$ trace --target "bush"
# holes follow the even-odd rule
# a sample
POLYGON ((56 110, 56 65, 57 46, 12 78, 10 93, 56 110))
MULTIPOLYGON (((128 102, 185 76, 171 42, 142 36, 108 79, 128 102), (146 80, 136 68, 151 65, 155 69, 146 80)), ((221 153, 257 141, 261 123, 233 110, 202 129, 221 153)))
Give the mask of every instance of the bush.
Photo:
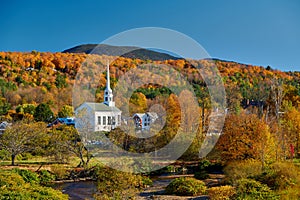
POLYGON ((144 183, 142 177, 142 176, 129 173, 123 172, 106 167, 102 167, 98 166, 93 170, 95 170, 94 174, 97 180, 97 189, 98 191, 96 196, 94 197, 97 199, 131 199, 135 197, 137 192, 142 188, 144 187, 144 183))
POLYGON ((199 171, 195 172, 194 177, 197 179, 201 180, 209 178, 208 172, 207 171, 211 165, 210 161, 206 160, 203 160, 199 162, 199 166, 198 167, 199 171))
POLYGON ((205 194, 206 190, 206 187, 204 182, 200 180, 198 180, 194 178, 187 177, 183 177, 181 178, 177 178, 172 181, 166 188, 166 193, 169 194, 173 194, 181 196, 192 196, 201 195, 205 194))
POLYGON ((23 178, 25 178, 29 180, 28 177, 33 177, 31 173, 29 171, 25 170, 19 170, 21 171, 14 170, 10 170, 12 171, 0 171, 0 195, 1 199, 16 199, 29 200, 33 199, 46 200, 51 199, 62 200, 66 200, 68 199, 68 195, 63 194, 59 191, 54 189, 40 186, 37 182, 25 182, 23 178), (19 175, 20 172, 23 176, 19 175))
POLYGON ((31 171, 23 169, 16 168, 12 170, 13 172, 18 174, 22 177, 25 182, 33 184, 37 184, 41 181, 40 180, 37 174, 31 171))
POLYGON ((211 200, 229 200, 236 192, 235 193, 235 188, 231 186, 227 185, 226 186, 214 187, 213 187, 208 190, 208 194, 211 200))
POLYGON ((235 184, 237 180, 244 178, 245 179, 249 177, 251 177, 259 175, 262 173, 261 163, 259 161, 251 160, 247 160, 243 161, 238 161, 229 163, 224 169, 224 172, 226 176, 225 181, 232 185, 233 184, 235 184))
POLYGON ((142 182, 144 186, 152 186, 153 185, 153 181, 148 177, 147 176, 143 176, 142 178, 142 182))
POLYGON ((203 160, 199 162, 199 167, 200 171, 206 171, 211 165, 210 161, 207 160, 203 160))
POLYGON ((68 177, 69 173, 65 166, 57 164, 55 164, 51 166, 51 172, 55 175, 56 179, 64 179, 68 177))
POLYGON ((250 179, 241 179, 237 181, 236 190, 236 194, 235 199, 241 200, 250 199, 255 199, 259 200, 259 199, 263 200, 268 199, 272 200, 279 199, 279 196, 274 193, 268 186, 257 181, 250 179))
POLYGON ((300 183, 300 169, 293 164, 293 163, 284 162, 282 163, 275 163, 271 165, 271 170, 275 172, 276 176, 276 183, 278 187, 275 189, 285 189, 292 186, 299 185, 300 183))
POLYGON ((171 173, 175 173, 177 169, 176 168, 176 167, 172 165, 169 165, 165 167, 166 171, 166 172, 171 173))
POLYGON ((275 190, 282 190, 296 185, 300 183, 299 171, 300 171, 294 164, 290 163, 273 163, 267 170, 260 174, 252 177, 254 178, 254 179, 268 185, 271 188, 275 190))
POLYGON ((196 172, 194 175, 195 178, 199 180, 203 180, 209 178, 209 174, 205 171, 200 171, 202 172, 196 172))
POLYGON ((38 172, 39 176, 40 182, 42 185, 47 185, 51 184, 51 182, 55 180, 55 175, 46 170, 42 170, 38 172))
POLYGON ((280 194, 280 199, 283 200, 299 199, 300 199, 300 186, 294 186, 278 192, 279 196, 280 194))
POLYGON ((25 183, 24 179, 18 174, 14 172, 10 171, 0 171, 0 188, 2 189, 8 187, 17 187, 19 185, 24 185, 25 183))

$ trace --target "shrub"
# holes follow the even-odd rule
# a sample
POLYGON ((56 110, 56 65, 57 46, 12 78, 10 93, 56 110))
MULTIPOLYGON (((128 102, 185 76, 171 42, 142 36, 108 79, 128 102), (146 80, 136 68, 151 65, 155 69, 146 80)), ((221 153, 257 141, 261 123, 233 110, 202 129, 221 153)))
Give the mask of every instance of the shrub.
POLYGON ((24 179, 18 174, 11 171, 0 171, 0 188, 2 189, 8 187, 17 187, 19 185, 24 185, 25 183, 24 179))
POLYGON ((144 186, 152 186, 153 185, 153 181, 148 177, 147 176, 143 176, 142 178, 142 182, 144 186))
POLYGON ((53 181, 55 180, 55 175, 46 170, 42 170, 38 172, 39 176, 40 182, 42 185, 48 185, 53 181))
POLYGON ((199 171, 195 172, 194 177, 197 179, 201 180, 209 178, 208 172, 207 171, 211 165, 210 161, 206 160, 203 160, 199 162, 199 166, 198 167, 199 171))
POLYGON ((37 174, 29 170, 22 169, 16 168, 12 170, 14 172, 18 174, 22 177, 24 181, 28 183, 33 183, 31 184, 35 183, 35 184, 40 182, 40 180, 37 174))
POLYGON ((62 200, 66 200, 68 199, 68 195, 62 194, 62 192, 55 190, 51 188, 43 187, 36 183, 30 182, 25 182, 23 178, 26 177, 31 177, 32 175, 31 173, 26 170, 20 171, 22 170, 16 171, 18 170, 13 170, 9 171, 0 171, 0 199, 16 199, 29 200, 33 199, 46 200, 51 199, 62 200), (20 172, 23 176, 19 175, 20 172))
POLYGON ((207 160, 203 160, 199 162, 199 167, 200 171, 202 171, 207 170, 208 166, 209 168, 211 164, 210 161, 207 160))
POLYGON ((213 187, 208 190, 208 194, 211 200, 229 200, 236 192, 235 193, 235 188, 231 186, 227 185, 226 186, 214 187, 213 187))
POLYGON ((200 171, 202 172, 196 172, 194 175, 195 178, 199 180, 201 180, 209 178, 209 174, 205 171, 200 171))
POLYGON ((272 200, 279 199, 279 196, 274 193, 268 186, 257 181, 250 179, 241 179, 237 181, 236 190, 236 194, 235 199, 242 200, 249 199, 257 199, 257 200, 261 199, 263 200, 268 199, 272 200))
POLYGON ((206 187, 204 182, 200 180, 198 180, 194 178, 187 177, 183 177, 181 178, 177 178, 172 181, 166 188, 166 193, 169 194, 173 194, 181 196, 193 196, 205 194, 206 190, 206 187))
POLYGON ((284 162, 282 163, 274 163, 271 167, 272 170, 275 171, 275 172, 277 176, 277 185, 279 186, 278 189, 285 189, 291 186, 293 186, 297 184, 300 184, 300 172, 299 168, 294 165, 293 163, 284 162))
POLYGON ((166 168, 165 166, 166 172, 171 173, 177 172, 175 171, 177 170, 175 166, 171 165, 168 165, 166 168))
POLYGON ((51 167, 51 172, 55 175, 56 179, 63 179, 67 178, 69 174, 65 166, 57 164, 53 165, 51 167))
POLYGON ((261 163, 258 161, 253 160, 251 159, 252 160, 238 161, 229 163, 224 169, 224 172, 226 176, 225 181, 229 183, 230 184, 235 184, 237 180, 244 178, 245 179, 249 177, 257 176, 258 175, 262 173, 261 163))
POLYGON ((112 169, 107 167, 102 167, 98 166, 93 170, 95 170, 94 174, 97 179, 97 189, 98 191, 96 196, 94 197, 97 199, 130 199, 135 197, 137 192, 142 188, 144 187, 144 182, 143 184, 142 176, 124 172, 112 169))
POLYGON ((253 177, 256 180, 268 185, 271 189, 277 190, 281 190, 286 189, 300 183, 299 171, 300 171, 293 163, 273 163, 267 170, 260 174, 253 177))
POLYGON ((300 186, 294 186, 278 192, 279 196, 280 194, 280 199, 283 200, 299 199, 300 199, 300 186))

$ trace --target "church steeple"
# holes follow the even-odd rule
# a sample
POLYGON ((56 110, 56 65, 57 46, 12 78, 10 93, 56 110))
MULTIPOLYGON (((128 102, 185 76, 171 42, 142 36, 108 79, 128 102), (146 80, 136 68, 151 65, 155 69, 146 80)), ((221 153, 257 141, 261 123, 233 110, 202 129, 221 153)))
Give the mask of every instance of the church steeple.
POLYGON ((104 101, 103 103, 111 107, 115 106, 115 102, 113 100, 113 96, 112 89, 110 87, 110 77, 109 68, 109 64, 107 64, 107 76, 106 81, 107 79, 106 86, 104 93, 104 101))

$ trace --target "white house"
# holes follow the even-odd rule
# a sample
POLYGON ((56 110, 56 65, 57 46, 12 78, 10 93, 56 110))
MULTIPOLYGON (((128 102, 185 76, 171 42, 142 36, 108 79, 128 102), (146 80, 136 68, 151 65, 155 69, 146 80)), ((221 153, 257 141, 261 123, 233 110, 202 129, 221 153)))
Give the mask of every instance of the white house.
POLYGON ((11 126, 12 124, 5 121, 4 121, 0 123, 0 134, 4 133, 4 131, 5 131, 7 127, 11 126))
POLYGON ((150 130, 151 124, 155 122, 155 121, 158 117, 156 113, 151 112, 148 112, 144 113, 137 113, 133 115, 133 119, 136 127, 137 129, 146 130, 150 130))
POLYGON ((104 102, 100 103, 90 102, 86 102, 82 104, 75 110, 76 118, 75 123, 75 127, 80 130, 81 129, 85 129, 91 131, 110 131, 121 125, 121 110, 115 107, 115 103, 113 100, 113 96, 112 89, 110 88, 109 65, 107 67, 107 78, 106 87, 104 93, 104 102))

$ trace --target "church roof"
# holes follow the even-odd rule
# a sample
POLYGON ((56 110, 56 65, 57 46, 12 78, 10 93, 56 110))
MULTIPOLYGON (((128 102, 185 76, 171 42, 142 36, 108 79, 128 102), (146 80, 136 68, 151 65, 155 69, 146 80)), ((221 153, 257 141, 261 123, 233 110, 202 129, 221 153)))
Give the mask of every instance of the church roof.
POLYGON ((103 103, 86 102, 85 102, 85 104, 91 108, 95 111, 108 111, 121 112, 117 107, 113 106, 109 106, 103 103))

